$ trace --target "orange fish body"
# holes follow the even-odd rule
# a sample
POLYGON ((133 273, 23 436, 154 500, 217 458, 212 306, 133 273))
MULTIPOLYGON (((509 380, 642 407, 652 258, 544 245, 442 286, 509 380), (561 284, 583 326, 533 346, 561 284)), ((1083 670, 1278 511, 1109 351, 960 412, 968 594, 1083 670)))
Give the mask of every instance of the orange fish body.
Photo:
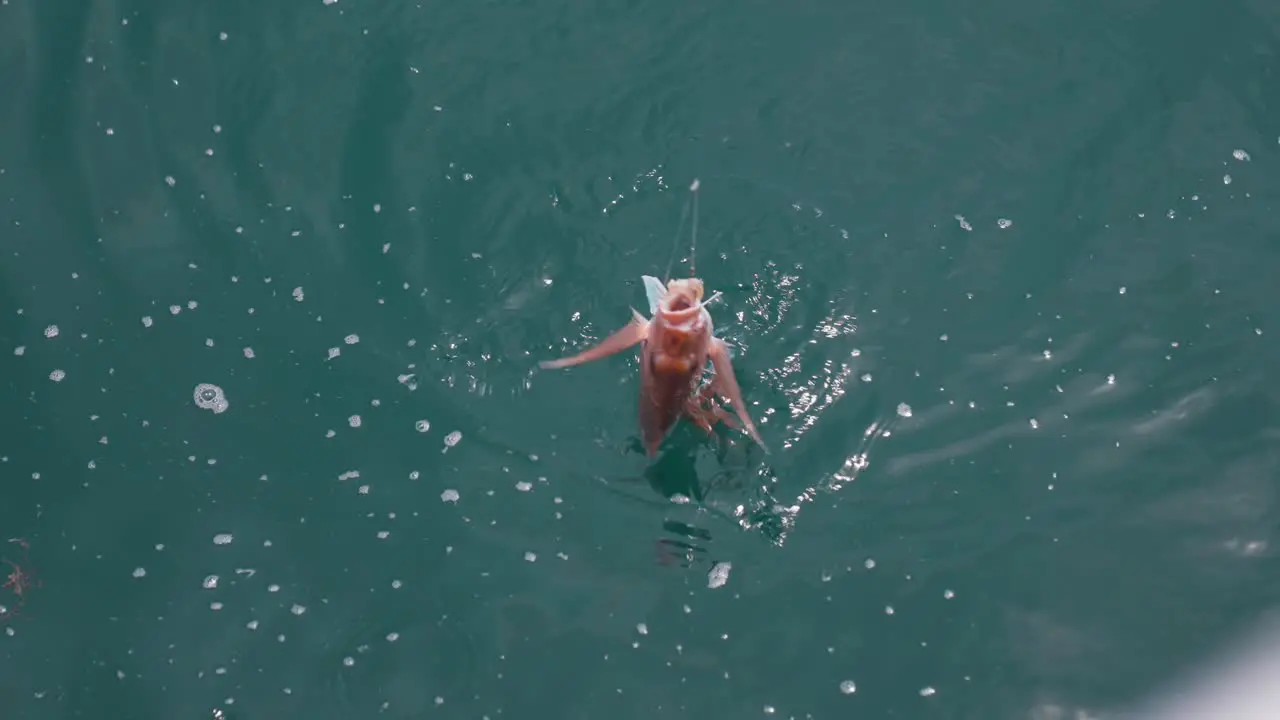
POLYGON ((715 402, 714 394, 722 395, 732 403, 742 426, 761 447, 767 450, 745 408, 731 365, 728 345, 714 335, 713 322, 703 300, 703 282, 695 278, 672 280, 665 286, 655 278, 645 276, 644 280, 653 317, 647 321, 633 309, 633 320, 597 345, 574 356, 540 363, 542 368, 563 368, 604 358, 640 344, 639 420, 643 442, 648 456, 654 456, 664 438, 683 413, 709 432, 715 420, 733 421, 715 402), (716 375, 709 387, 697 393, 708 359, 712 364, 716 375))

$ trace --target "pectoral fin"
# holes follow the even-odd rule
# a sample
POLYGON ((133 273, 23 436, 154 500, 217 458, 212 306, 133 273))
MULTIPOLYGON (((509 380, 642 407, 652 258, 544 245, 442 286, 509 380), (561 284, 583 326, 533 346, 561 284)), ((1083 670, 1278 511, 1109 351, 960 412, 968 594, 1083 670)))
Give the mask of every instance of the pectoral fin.
POLYGON ((596 345, 574 356, 539 363, 540 367, 547 369, 557 369, 581 364, 608 357, 623 351, 644 340, 647 336, 649 322, 632 309, 633 317, 631 321, 596 345))
POLYGON ((717 392, 728 398, 747 432, 758 445, 768 453, 767 449, 747 411, 732 368, 729 346, 720 338, 713 338, 710 343, 709 354, 716 374, 713 382, 717 392))

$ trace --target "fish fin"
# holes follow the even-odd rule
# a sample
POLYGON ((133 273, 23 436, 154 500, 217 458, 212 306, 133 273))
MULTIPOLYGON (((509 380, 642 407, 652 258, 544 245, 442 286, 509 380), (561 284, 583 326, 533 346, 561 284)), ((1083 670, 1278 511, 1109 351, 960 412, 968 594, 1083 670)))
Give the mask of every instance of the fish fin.
POLYGON ((667 292, 666 286, 658 279, 652 276, 642 276, 650 311, 650 316, 656 314, 660 306, 661 299, 667 292))
POLYGON ((747 432, 757 444, 769 454, 768 449, 761 438, 747 411, 732 368, 729 347, 724 341, 718 338, 712 338, 709 349, 709 355, 715 371, 715 377, 713 381, 718 392, 728 398, 747 432))
POLYGON ((539 363, 540 367, 547 369, 557 369, 581 364, 608 357, 623 351, 644 340, 647 336, 649 323, 633 309, 633 317, 631 321, 596 345, 574 356, 539 363))

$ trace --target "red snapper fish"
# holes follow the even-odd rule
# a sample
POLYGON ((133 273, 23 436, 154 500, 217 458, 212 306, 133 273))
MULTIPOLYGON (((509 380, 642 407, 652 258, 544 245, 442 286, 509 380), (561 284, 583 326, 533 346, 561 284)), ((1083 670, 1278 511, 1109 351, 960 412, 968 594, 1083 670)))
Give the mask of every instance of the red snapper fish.
POLYGON ((659 446, 682 414, 710 434, 717 419, 732 427, 742 427, 761 448, 768 451, 747 411, 733 371, 729 345, 714 335, 714 326, 706 306, 720 296, 719 292, 703 301, 704 283, 698 278, 672 279, 665 285, 655 277, 642 275, 652 317, 647 320, 633 308, 631 321, 596 345, 574 356, 539 363, 545 369, 565 368, 612 356, 640 344, 639 422, 644 446, 649 457, 656 455, 659 446), (716 395, 726 398, 736 411, 737 421, 716 402, 716 395), (714 372, 711 382, 704 386, 702 382, 708 359, 714 372))

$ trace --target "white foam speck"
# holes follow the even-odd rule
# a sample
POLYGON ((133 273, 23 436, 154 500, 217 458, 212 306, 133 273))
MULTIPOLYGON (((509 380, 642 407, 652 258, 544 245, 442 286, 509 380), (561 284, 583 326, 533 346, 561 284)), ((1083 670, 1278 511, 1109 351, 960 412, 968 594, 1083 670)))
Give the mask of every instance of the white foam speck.
POLYGON ((707 587, 713 589, 721 587, 727 583, 732 566, 731 562, 718 562, 712 567, 708 574, 707 587))
POLYGON ((840 683, 840 691, 845 695, 856 693, 856 684, 851 680, 846 680, 840 683))
POLYGON ((527 551, 524 554, 524 558, 526 561, 531 563, 536 561, 537 557, 535 553, 527 551))
POLYGON ((233 539, 233 534, 227 533, 216 534, 213 540, 214 544, 219 545, 226 545, 231 543, 233 539))
POLYGON ((440 497, 443 502, 452 502, 456 503, 460 500, 460 496, 457 490, 451 489, 447 489, 442 492, 440 497))
POLYGON ((132 575, 135 578, 140 578, 145 577, 146 573, 145 568, 139 566, 133 570, 132 575))
POLYGON ((203 580, 202 585, 206 589, 216 589, 219 579, 218 575, 209 575, 203 580))
POLYGON ((516 483, 516 489, 522 492, 527 492, 531 491, 532 487, 532 483, 525 481, 520 481, 516 483))
POLYGON ((897 407, 897 414, 901 417, 906 418, 910 418, 912 415, 912 408, 908 404, 904 403, 900 403, 897 407))

